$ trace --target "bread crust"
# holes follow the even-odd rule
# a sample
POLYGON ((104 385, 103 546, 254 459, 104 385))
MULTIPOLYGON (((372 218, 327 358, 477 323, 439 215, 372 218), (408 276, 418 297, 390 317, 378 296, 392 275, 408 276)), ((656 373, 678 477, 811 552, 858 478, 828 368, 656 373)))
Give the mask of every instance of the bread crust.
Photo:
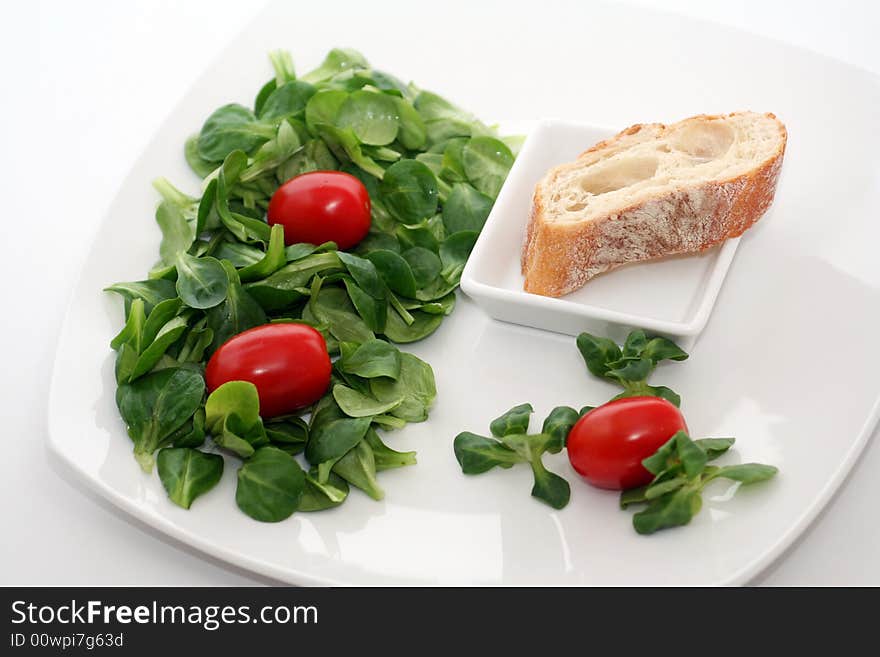
MULTIPOLYGON (((774 197, 787 140, 786 128, 780 122, 781 136, 780 144, 772 156, 744 174, 720 181, 713 181, 672 189, 640 202, 585 222, 557 223, 545 221, 546 203, 543 181, 536 186, 522 251, 521 264, 527 292, 557 297, 578 289, 594 276, 628 263, 655 259, 671 255, 702 252, 727 239, 741 235, 765 213, 774 197)), ((581 156, 611 146, 646 127, 665 129, 661 124, 637 124, 585 151, 581 156)), ((725 117, 701 115, 694 119, 716 119, 725 117)))

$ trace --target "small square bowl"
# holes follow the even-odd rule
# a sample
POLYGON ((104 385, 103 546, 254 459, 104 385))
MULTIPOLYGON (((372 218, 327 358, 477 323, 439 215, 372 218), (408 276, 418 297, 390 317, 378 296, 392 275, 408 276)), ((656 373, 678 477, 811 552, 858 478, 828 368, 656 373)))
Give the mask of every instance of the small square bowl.
POLYGON ((649 262, 628 265, 593 278, 584 287, 560 298, 553 298, 525 292, 520 267, 520 255, 535 185, 551 167, 573 160, 590 146, 613 135, 616 131, 594 126, 546 119, 538 124, 527 137, 490 214, 462 274, 461 285, 464 292, 495 319, 571 335, 586 331, 622 341, 630 330, 640 328, 651 334, 666 336, 686 348, 692 345, 706 324, 740 240, 732 239, 699 255, 677 256, 649 262))

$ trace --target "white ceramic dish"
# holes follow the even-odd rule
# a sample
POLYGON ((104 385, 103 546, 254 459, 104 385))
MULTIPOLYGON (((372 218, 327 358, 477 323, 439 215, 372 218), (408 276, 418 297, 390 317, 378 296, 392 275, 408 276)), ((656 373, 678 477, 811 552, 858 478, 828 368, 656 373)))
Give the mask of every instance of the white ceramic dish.
MULTIPOLYGON (((880 137, 874 129, 880 86, 873 76, 817 56, 733 31, 616 6, 569 5, 570 21, 546 23, 526 6, 507 3, 504 25, 506 35, 529 35, 529 49, 516 37, 500 39, 485 59, 447 45, 453 31, 458 43, 479 43, 497 16, 491 3, 469 3, 467 22, 452 12, 439 12, 429 30, 402 30, 392 39, 375 38, 386 26, 371 6, 353 5, 347 21, 332 21, 332 36, 313 26, 328 24, 323 7, 279 3, 246 29, 182 100, 136 164, 102 222, 72 298, 61 333, 49 400, 49 446, 98 493, 160 532, 234 564, 286 582, 302 584, 729 584, 745 582, 778 556, 805 529, 841 483, 870 436, 880 412, 876 326, 880 325, 880 269, 877 265, 880 137), (192 192, 198 189, 180 154, 183 141, 217 105, 235 100, 248 102, 269 73, 265 50, 289 44, 302 71, 316 64, 332 44, 360 48, 380 67, 446 94, 484 117, 528 118, 567 112, 565 118, 621 127, 642 120, 670 121, 690 114, 746 108, 775 111, 788 124, 790 139, 773 215, 744 236, 712 316, 687 362, 659 367, 654 380, 680 392, 689 426, 696 435, 737 435, 736 459, 773 463, 782 469, 776 481, 730 498, 731 488, 721 484, 710 490, 703 510, 690 527, 641 538, 632 531, 629 514, 618 510, 615 495, 582 485, 561 454, 547 464, 572 482, 572 503, 556 513, 529 497, 530 476, 527 467, 469 478, 462 476, 451 451, 452 438, 461 430, 484 431, 493 417, 515 404, 530 400, 542 418, 554 405, 600 403, 615 393, 615 387, 587 375, 570 337, 491 320, 465 296, 439 332, 411 349, 434 366, 439 394, 430 420, 390 437, 391 446, 418 450, 419 465, 381 474, 388 497, 379 504, 355 493, 341 508, 266 526, 248 519, 234 508, 235 466, 231 460, 219 486, 187 512, 168 502, 158 479, 141 473, 115 407, 112 356, 107 344, 121 324, 119 301, 99 292, 109 281, 139 279, 154 261, 160 235, 151 218, 156 200, 148 181, 163 174, 192 192), (590 72, 590 95, 571 81, 584 79, 583 60, 604 62, 590 72), (675 71, 675 93, 670 93, 668 71, 675 71), (621 24, 632 47, 621 47, 621 24)), ((395 19, 405 26, 420 21, 411 5, 399 5, 395 19)), ((71 208, 70 221, 92 222, 85 209, 71 208)))
POLYGON ((560 298, 552 298, 524 292, 520 265, 520 250, 529 216, 532 196, 536 184, 551 167, 573 160, 588 147, 615 134, 614 130, 557 120, 545 120, 536 125, 529 134, 486 223, 462 275, 461 288, 491 316, 500 320, 572 335, 585 331, 607 336, 622 342, 630 330, 638 328, 674 339, 685 348, 690 348, 707 322, 740 240, 732 239, 698 256, 685 256, 632 265, 593 279, 584 287, 560 298))

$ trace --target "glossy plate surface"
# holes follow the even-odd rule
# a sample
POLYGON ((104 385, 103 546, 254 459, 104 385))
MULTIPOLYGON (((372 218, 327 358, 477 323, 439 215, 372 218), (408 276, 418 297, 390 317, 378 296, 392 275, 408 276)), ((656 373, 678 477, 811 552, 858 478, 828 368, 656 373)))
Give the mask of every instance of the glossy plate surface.
POLYGON ((809 53, 711 25, 600 5, 567 5, 565 22, 507 2, 499 23, 500 5, 469 3, 457 11, 438 12, 428 27, 407 5, 399 5, 393 24, 416 26, 383 39, 391 20, 365 5, 348 9, 344 21, 289 3, 280 3, 249 26, 182 100, 132 171, 100 227, 62 328, 49 405, 50 447, 99 492, 157 530, 228 561, 283 581, 304 584, 741 584, 780 554, 811 521, 840 484, 870 436, 878 416, 877 327, 880 323, 880 270, 875 251, 880 239, 880 137, 874 128, 880 88, 875 77, 809 53), (379 475, 388 497, 379 504, 354 491, 346 504, 330 512, 298 515, 277 525, 258 524, 237 511, 233 501, 235 468, 228 467, 220 486, 188 512, 169 504, 157 478, 141 474, 115 407, 110 339, 121 324, 120 303, 99 291, 111 281, 140 279, 155 260, 160 234, 152 219, 156 199, 148 181, 162 174, 193 192, 197 184, 180 156, 184 140, 216 106, 229 101, 248 102, 270 72, 265 53, 270 47, 291 47, 300 71, 310 69, 335 45, 360 48, 377 67, 444 94, 481 116, 533 121, 548 116, 608 127, 742 109, 775 112, 788 126, 790 139, 773 215, 745 235, 708 323, 688 362, 661 367, 653 379, 679 391, 690 428, 698 435, 736 435, 735 459, 773 463, 782 469, 777 480, 728 499, 733 489, 721 482, 710 490, 703 510, 690 527, 645 538, 636 535, 614 495, 582 485, 561 454, 547 464, 572 482, 572 503, 558 513, 529 498, 530 472, 522 468, 467 478, 461 475, 450 444, 460 430, 485 431, 491 418, 515 404, 530 400, 541 418, 556 404, 596 404, 616 393, 613 387, 588 376, 570 337, 493 321, 465 297, 438 333, 411 349, 435 367, 439 395, 430 420, 388 438, 392 447, 418 450, 419 465, 379 475))

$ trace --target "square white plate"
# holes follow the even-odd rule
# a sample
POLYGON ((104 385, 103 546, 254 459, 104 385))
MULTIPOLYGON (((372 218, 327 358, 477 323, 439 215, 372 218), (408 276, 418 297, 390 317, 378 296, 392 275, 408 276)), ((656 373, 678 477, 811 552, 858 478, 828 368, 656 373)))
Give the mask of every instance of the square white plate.
MULTIPOLYGON (((505 3, 502 24, 492 3, 467 3, 467 21, 455 11, 436 12, 428 26, 415 3, 395 5, 394 25, 421 26, 387 35, 391 19, 366 3, 349 5, 340 21, 326 4, 277 3, 246 29, 179 103, 128 176, 100 227, 69 306, 60 337, 49 401, 49 443, 52 450, 101 495, 162 533, 255 572, 297 584, 732 584, 746 581, 784 551, 830 499, 868 440, 880 412, 877 335, 880 318, 880 225, 875 216, 880 203, 880 136, 875 129, 880 84, 872 75, 803 51, 719 27, 617 6, 568 4, 565 22, 516 3, 505 3), (571 337, 491 320, 465 296, 437 333, 410 349, 434 366, 439 397, 428 421, 389 436, 391 447, 418 450, 419 465, 380 474, 387 499, 377 503, 356 492, 339 508, 268 525, 254 522, 234 507, 235 461, 230 459, 220 485, 186 511, 169 503, 157 477, 142 474, 114 404, 113 358, 107 343, 121 326, 121 305, 100 290, 114 280, 138 280, 155 261, 160 235, 152 217, 157 199, 148 182, 162 174, 192 193, 199 187, 182 158, 182 143, 223 102, 249 102, 270 74, 266 49, 289 46, 301 71, 318 64, 329 47, 357 47, 378 67, 441 93, 481 116, 533 120, 546 115, 619 127, 650 120, 667 122, 702 111, 772 110, 786 122, 791 137, 772 216, 745 234, 709 322, 687 362, 660 366, 652 381, 680 392, 683 412, 694 435, 736 435, 735 459, 773 463, 781 474, 766 485, 736 494, 722 484, 709 491, 703 509, 690 526, 646 537, 634 534, 629 513, 617 509, 617 495, 582 484, 561 453, 546 463, 572 483, 572 502, 557 512, 530 498, 531 474, 526 467, 465 478, 454 458, 451 441, 459 431, 485 432, 491 419, 515 404, 530 400, 541 418, 556 405, 596 404, 616 394, 616 388, 587 374, 571 337), (485 44, 485 48, 450 47, 450 43, 485 44)), ((69 208, 74 222, 90 208, 69 208)))
POLYGON ((587 148, 614 135, 616 131, 588 125, 555 120, 544 120, 529 133, 489 216, 462 275, 461 288, 493 317, 505 321, 573 335, 586 330, 622 342, 630 330, 638 328, 676 340, 688 349, 705 326, 740 240, 732 239, 699 255, 676 257, 624 267, 595 278, 582 288, 560 298, 553 298, 525 292, 520 267, 520 255, 535 185, 551 167, 573 160, 587 148))

